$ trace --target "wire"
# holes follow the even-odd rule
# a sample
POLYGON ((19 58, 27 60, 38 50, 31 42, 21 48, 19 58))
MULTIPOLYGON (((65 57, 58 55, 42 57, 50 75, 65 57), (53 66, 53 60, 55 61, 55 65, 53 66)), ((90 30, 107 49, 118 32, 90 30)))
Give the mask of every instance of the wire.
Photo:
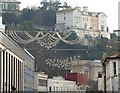
MULTIPOLYGON (((53 51, 88 51, 90 49, 85 48, 87 49, 48 49, 36 48, 26 48, 24 49, 31 50, 40 50, 53 51)), ((14 49, 10 48, 13 50, 22 50, 20 49, 14 49)))

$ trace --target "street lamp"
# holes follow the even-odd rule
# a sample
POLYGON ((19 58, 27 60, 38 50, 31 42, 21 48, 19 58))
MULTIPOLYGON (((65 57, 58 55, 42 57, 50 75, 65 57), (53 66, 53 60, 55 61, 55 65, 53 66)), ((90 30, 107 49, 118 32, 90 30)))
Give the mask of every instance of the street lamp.
POLYGON ((106 64, 107 63, 103 62, 102 63, 104 74, 104 92, 106 93, 106 64))

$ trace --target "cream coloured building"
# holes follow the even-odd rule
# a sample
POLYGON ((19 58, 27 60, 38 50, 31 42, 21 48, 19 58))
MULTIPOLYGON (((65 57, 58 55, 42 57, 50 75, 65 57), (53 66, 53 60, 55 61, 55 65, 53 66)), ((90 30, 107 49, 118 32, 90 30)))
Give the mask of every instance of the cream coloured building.
POLYGON ((95 12, 90 12, 88 11, 88 7, 86 6, 83 7, 82 16, 82 27, 84 31, 88 31, 92 37, 96 37, 99 36, 100 32, 98 29, 99 24, 98 21, 98 17, 96 15, 98 14, 95 12))
POLYGON ((101 81, 100 84, 98 83, 98 84, 102 86, 99 86, 99 88, 101 88, 104 92, 105 90, 108 91, 112 92, 116 91, 120 91, 120 52, 118 49, 118 51, 113 53, 112 55, 108 56, 103 60, 102 59, 104 70, 103 68, 104 72, 102 75, 102 79, 100 79, 100 81, 102 80, 103 81, 102 84, 101 83, 101 81), (103 77, 106 76, 105 78, 103 77))
POLYGON ((88 7, 86 6, 83 7, 82 16, 82 28, 85 30, 98 31, 98 18, 95 16, 98 15, 94 12, 90 12, 88 11, 88 7))
POLYGON ((47 92, 48 91, 47 86, 48 75, 43 72, 34 72, 34 85, 35 83, 34 87, 35 91, 40 92, 47 92))
POLYGON ((97 81, 98 77, 98 72, 101 72, 102 68, 102 65, 100 60, 92 60, 94 61, 90 60, 81 60, 79 61, 75 63, 75 62, 70 66, 67 68, 70 69, 73 73, 77 72, 75 73, 82 73, 87 74, 90 81, 97 81))

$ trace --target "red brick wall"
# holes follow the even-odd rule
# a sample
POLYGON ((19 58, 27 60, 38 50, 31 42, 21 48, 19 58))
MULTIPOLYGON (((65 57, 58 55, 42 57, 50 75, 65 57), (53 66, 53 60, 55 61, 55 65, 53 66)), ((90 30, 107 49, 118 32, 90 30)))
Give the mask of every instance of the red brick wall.
POLYGON ((80 85, 78 84, 83 85, 88 85, 88 78, 86 74, 80 73, 68 73, 64 75, 65 80, 76 81, 76 84, 80 85))

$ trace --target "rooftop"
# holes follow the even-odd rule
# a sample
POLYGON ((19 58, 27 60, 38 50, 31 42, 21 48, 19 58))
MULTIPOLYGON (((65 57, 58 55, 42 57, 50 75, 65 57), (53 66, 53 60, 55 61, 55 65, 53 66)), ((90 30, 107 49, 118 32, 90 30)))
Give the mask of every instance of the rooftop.
POLYGON ((119 50, 117 51, 116 51, 109 56, 105 57, 105 59, 103 59, 103 62, 106 62, 111 59, 120 59, 120 50, 119 50))
POLYGON ((2 0, 3 3, 22 3, 16 0, 2 0))

